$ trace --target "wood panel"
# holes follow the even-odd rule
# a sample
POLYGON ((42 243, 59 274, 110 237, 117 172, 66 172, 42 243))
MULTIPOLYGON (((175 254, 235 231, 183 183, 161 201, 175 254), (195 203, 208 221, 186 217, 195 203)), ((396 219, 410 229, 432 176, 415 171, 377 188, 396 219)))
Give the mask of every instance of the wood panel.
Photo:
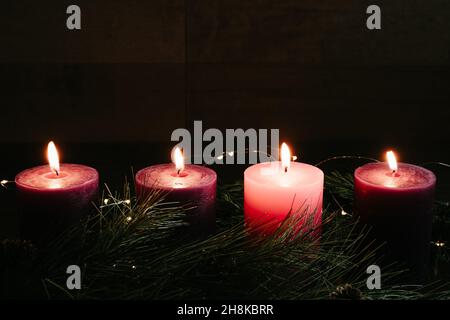
POLYGON ((263 0, 254 2, 210 0, 192 2, 189 8, 189 62, 191 94, 189 98, 192 120, 204 120, 206 127, 280 128, 283 135, 292 139, 330 141, 375 140, 450 139, 450 132, 444 129, 448 116, 450 73, 449 63, 450 41, 450 2, 440 0, 422 1, 377 1, 382 9, 382 31, 369 31, 366 27, 366 7, 373 2, 356 0, 340 1, 299 1, 291 0, 275 1, 263 0))
POLYGON ((0 62, 96 63, 179 63, 184 61, 184 47, 185 21, 184 0, 154 0, 150 1, 132 0, 101 0, 91 1, 87 0, 69 1, 2 0, 2 11, 0 19, 3 26, 0 30, 1 47, 0 54, 0 62), (66 8, 73 3, 81 6, 82 23, 82 30, 70 31, 66 28, 66 8))
POLYGON ((2 131, 0 141, 33 142, 54 139, 61 141, 89 142, 138 141, 169 141, 172 129, 184 126, 184 70, 180 64, 10 64, 0 65, 2 94, 2 131))
POLYGON ((370 31, 366 28, 366 8, 374 1, 360 0, 334 1, 294 0, 271 1, 210 0, 190 2, 188 21, 190 58, 194 62, 245 62, 250 63, 275 62, 315 64, 366 65, 418 65, 449 65, 450 33, 450 2, 443 0, 418 1, 382 0, 376 2, 382 9, 382 30, 370 31))
POLYGON ((0 36, 1 40, 0 60, 3 132, 0 141, 42 141, 53 135, 72 141, 148 141, 169 142, 171 130, 197 120, 205 120, 205 127, 233 128, 238 127, 281 128, 285 134, 307 139, 340 140, 377 138, 380 124, 388 137, 399 136, 405 139, 438 137, 450 139, 450 132, 444 129, 448 118, 449 92, 450 3, 444 0, 416 1, 377 1, 382 8, 383 30, 372 32, 365 29, 366 7, 372 2, 355 0, 339 1, 288 0, 274 1, 265 0, 251 1, 224 0, 192 1, 177 0, 161 1, 81 0, 77 2, 82 8, 83 30, 74 32, 65 29, 67 0, 55 3, 26 0, 4 0, 2 4, 0 36), (189 63, 185 65, 185 52, 189 63), (186 98, 185 79, 188 85, 186 98))
POLYGON ((62 141, 96 142, 131 141, 168 141, 172 129, 184 125, 184 101, 185 13, 183 0, 128 1, 114 0, 104 0, 94 1, 82 0, 74 2, 81 7, 82 29, 78 31, 69 31, 66 27, 66 8, 74 1, 58 1, 2 0, 0 37, 1 41, 0 60, 0 90, 4 128, 0 141, 47 141, 50 137, 62 141))
POLYGON ((450 138, 446 126, 450 96, 448 89, 449 77, 449 68, 425 67, 308 67, 301 65, 278 65, 246 66, 235 64, 203 64, 191 66, 195 79, 192 83, 191 108, 194 119, 203 120, 208 127, 279 128, 283 134, 303 140, 347 140, 363 139, 371 140, 396 136, 405 140, 421 137, 436 138, 450 138))

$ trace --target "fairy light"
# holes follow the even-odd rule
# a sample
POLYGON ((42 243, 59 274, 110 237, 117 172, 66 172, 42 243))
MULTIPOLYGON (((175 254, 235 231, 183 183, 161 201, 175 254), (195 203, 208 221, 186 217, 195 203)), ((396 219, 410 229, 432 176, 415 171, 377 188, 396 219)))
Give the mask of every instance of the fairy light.
POLYGON ((229 151, 231 152, 225 152, 222 154, 216 157, 217 160, 223 160, 225 154, 229 156, 229 157, 233 157, 234 155, 234 151, 229 151))
POLYGON ((11 182, 7 180, 1 180, 0 183, 2 187, 6 188, 6 185, 11 182))
POLYGON ((433 243, 436 247, 443 247, 445 246, 445 242, 441 241, 437 241, 433 243))
MULTIPOLYGON (((215 156, 215 159, 219 160, 223 160, 226 157, 234 157, 236 153, 236 151, 224 151, 223 153, 217 156, 215 156)), ((277 160, 271 155, 272 154, 259 150, 255 149, 257 150, 248 150, 248 153, 260 153, 270 157, 271 161, 277 160)), ((297 160, 297 156, 293 156, 290 158, 294 161, 297 160)))
POLYGON ((132 219, 132 217, 128 216, 126 219, 127 222, 130 222, 132 219))
POLYGON ((342 208, 341 213, 342 214, 340 215, 345 216, 349 214, 344 210, 342 208))
POLYGON ((115 201, 114 199, 109 199, 107 198, 103 200, 104 205, 100 207, 103 208, 108 207, 116 205, 129 205, 131 204, 131 200, 129 199, 119 201, 115 201), (114 202, 110 203, 111 200, 114 202))

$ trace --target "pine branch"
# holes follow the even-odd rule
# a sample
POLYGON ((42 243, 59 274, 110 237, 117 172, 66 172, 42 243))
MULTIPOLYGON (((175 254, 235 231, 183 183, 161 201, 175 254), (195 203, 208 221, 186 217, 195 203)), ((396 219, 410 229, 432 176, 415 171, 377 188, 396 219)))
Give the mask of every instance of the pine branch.
MULTIPOLYGON (((383 271, 383 290, 367 290, 365 268, 374 262, 378 248, 368 245, 366 240, 367 230, 358 228, 350 215, 341 215, 340 206, 350 207, 353 191, 352 176, 334 172, 326 176, 326 188, 340 203, 336 207, 333 198, 326 199, 327 209, 323 214, 324 220, 320 243, 311 238, 309 234, 299 233, 293 228, 301 217, 291 214, 283 224, 287 229, 271 237, 259 238, 251 237, 243 225, 243 182, 221 187, 218 191, 218 233, 205 238, 195 240, 187 234, 188 227, 183 219, 189 207, 165 202, 163 193, 154 193, 142 204, 138 204, 127 182, 121 195, 113 192, 106 186, 104 199, 97 207, 97 213, 64 233, 47 247, 40 249, 39 254, 28 254, 30 263, 16 272, 31 280, 26 285, 32 291, 32 297, 68 298, 65 287, 67 265, 76 264, 82 268, 82 290, 69 298, 82 299, 325 299, 333 298, 390 299, 450 299, 450 288, 441 282, 424 286, 399 286, 394 282, 403 271, 394 266, 383 271)), ((3 254, 8 263, 5 272, 11 273, 24 258, 8 258, 17 255, 3 254)))

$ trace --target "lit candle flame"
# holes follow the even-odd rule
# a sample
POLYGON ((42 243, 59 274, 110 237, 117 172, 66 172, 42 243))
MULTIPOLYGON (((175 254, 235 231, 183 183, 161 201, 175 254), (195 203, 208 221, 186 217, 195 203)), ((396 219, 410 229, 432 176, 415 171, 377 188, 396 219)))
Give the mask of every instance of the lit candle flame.
POLYGON ((290 151, 289 148, 286 143, 282 143, 281 150, 281 160, 282 166, 285 172, 287 172, 288 168, 290 167, 291 157, 290 151))
POLYGON ((184 169, 184 158, 182 153, 179 147, 176 147, 174 151, 174 161, 177 172, 177 174, 180 174, 184 169))
POLYGON ((389 167, 392 171, 394 174, 398 169, 398 167, 396 158, 394 153, 392 152, 394 151, 388 151, 386 154, 389 167))
POLYGON ((51 171, 53 171, 58 175, 59 175, 60 167, 58 152, 55 145, 53 141, 49 142, 47 150, 47 155, 51 171))

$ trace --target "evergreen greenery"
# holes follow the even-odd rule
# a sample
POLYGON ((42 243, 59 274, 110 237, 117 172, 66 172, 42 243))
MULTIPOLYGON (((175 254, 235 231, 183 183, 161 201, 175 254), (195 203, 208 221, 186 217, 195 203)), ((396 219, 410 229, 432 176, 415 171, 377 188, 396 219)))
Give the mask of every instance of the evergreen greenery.
MULTIPOLYGON (((383 271, 383 290, 368 290, 366 286, 366 266, 375 263, 377 248, 365 245, 366 229, 357 228, 351 213, 351 204, 353 192, 353 180, 351 175, 332 171, 326 175, 326 182, 322 236, 319 244, 307 235, 294 233, 292 228, 271 237, 250 237, 243 225, 243 183, 239 182, 219 187, 218 194, 218 229, 215 234, 201 238, 194 237, 182 217, 189 208, 164 201, 164 194, 154 193, 142 204, 138 204, 128 183, 120 194, 112 192, 106 186, 101 205, 97 205, 97 213, 64 233, 46 247, 36 248, 26 241, 3 241, 0 254, 2 281, 2 296, 8 298, 93 299, 444 299, 450 298, 450 289, 448 285, 449 255, 446 246, 433 246, 434 267, 428 284, 402 283, 398 280, 404 271, 394 265, 383 271), (82 290, 66 290, 66 267, 75 264, 82 268, 82 290)), ((441 228, 449 226, 447 201, 437 201, 434 222, 441 228)), ((287 226, 295 224, 295 217, 289 216, 285 222, 287 226)))

